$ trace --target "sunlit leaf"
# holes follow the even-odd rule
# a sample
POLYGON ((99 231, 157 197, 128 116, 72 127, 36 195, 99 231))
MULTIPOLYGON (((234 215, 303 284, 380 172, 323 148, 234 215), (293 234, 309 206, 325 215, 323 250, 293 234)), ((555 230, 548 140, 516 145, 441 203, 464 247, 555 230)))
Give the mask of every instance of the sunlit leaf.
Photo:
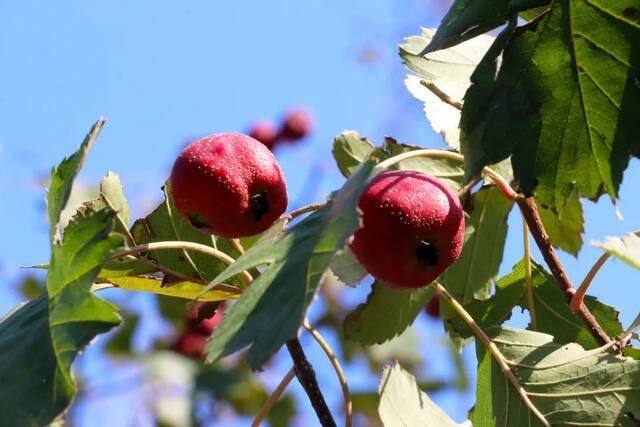
POLYGON ((363 162, 367 160, 374 150, 373 145, 368 142, 366 138, 361 137, 356 131, 346 131, 335 137, 332 152, 337 165, 340 171, 345 177, 349 177, 363 162))
POLYGON ((584 221, 582 205, 576 191, 573 191, 567 200, 567 203, 555 212, 542 206, 539 207, 540 216, 553 246, 561 249, 575 256, 577 256, 583 244, 582 235, 584 231, 584 221))
POLYGON ((204 301, 221 301, 238 298, 240 294, 240 290, 227 286, 221 286, 217 289, 213 289, 201 295, 201 293, 204 288, 203 284, 185 281, 179 281, 164 285, 162 279, 157 278, 124 276, 122 277, 111 277, 107 281, 118 288, 130 291, 144 292, 192 300, 200 295, 199 300, 204 301))
POLYGON ((621 238, 619 237, 607 237, 606 242, 592 242, 593 245, 601 248, 632 266, 640 270, 640 238, 637 234, 631 233, 621 238))

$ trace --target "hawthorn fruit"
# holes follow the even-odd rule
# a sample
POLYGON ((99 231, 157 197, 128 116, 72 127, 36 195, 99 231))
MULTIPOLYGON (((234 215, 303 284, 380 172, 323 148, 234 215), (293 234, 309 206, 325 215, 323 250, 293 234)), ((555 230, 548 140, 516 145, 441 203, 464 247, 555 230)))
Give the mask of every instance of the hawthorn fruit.
POLYGON ((294 142, 302 139, 310 133, 313 127, 313 117, 311 113, 305 109, 299 108, 289 111, 285 117, 279 134, 279 138, 285 141, 294 142))
POLYGON ((464 223, 463 209, 456 194, 437 178, 422 173, 411 171, 387 171, 378 175, 368 184, 360 198, 358 204, 361 214, 362 225, 354 234, 351 244, 351 249, 363 267, 378 280, 390 287, 404 289, 413 289, 425 286, 431 283, 453 262, 459 257, 463 245, 464 223))
POLYGON ((271 151, 257 140, 241 133, 229 132, 207 136, 188 145, 178 157, 173 167, 170 180, 172 193, 176 208, 192 226, 206 233, 233 238, 255 235, 267 229, 287 208, 287 193, 285 180, 281 169, 271 151))
POLYGON ((434 294, 430 299, 425 306, 425 313, 430 317, 436 319, 440 318, 440 299, 438 294, 434 294))
POLYGON ((262 120, 254 123, 251 127, 249 131, 249 136, 259 141, 266 146, 269 150, 273 150, 279 140, 279 134, 277 126, 271 121, 262 120))

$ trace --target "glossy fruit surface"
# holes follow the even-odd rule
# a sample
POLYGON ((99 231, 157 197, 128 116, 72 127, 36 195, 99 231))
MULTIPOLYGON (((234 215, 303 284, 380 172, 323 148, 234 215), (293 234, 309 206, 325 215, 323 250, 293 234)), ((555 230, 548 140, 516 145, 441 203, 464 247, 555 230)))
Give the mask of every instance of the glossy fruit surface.
POLYGON ((232 238, 255 235, 265 230, 285 211, 287 204, 287 191, 283 174, 273 154, 262 143, 244 134, 230 132, 208 136, 190 144, 182 151, 174 164, 170 180, 172 193, 176 208, 194 227, 208 233, 232 238))
POLYGON ((367 271, 378 280, 393 288, 413 289, 427 285, 433 281, 453 262, 459 257, 463 245, 464 223, 463 210, 456 194, 437 178, 419 172, 407 171, 388 171, 378 175, 368 184, 359 200, 358 206, 361 212, 362 226, 354 234, 351 247, 358 260, 367 271))

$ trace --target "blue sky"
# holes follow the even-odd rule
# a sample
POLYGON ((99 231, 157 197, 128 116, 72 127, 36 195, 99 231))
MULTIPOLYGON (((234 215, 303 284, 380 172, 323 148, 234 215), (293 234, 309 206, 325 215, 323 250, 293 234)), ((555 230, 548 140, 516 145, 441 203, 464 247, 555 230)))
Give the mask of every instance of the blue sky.
MULTIPOLYGON (((278 119, 290 106, 303 105, 315 111, 317 127, 311 138, 300 145, 276 152, 286 174, 292 205, 318 200, 343 182, 331 158, 331 138, 345 129, 354 129, 378 142, 387 134, 398 138, 402 142, 441 148, 441 138, 430 130, 419 104, 404 89, 402 82, 406 74, 397 55, 397 43, 423 26, 435 26, 445 10, 439 2, 375 0, 298 2, 288 1, 114 1, 0 2, 0 59, 3 65, 3 85, 0 94, 0 211, 0 281, 6 292, 0 302, 0 314, 5 312, 20 300, 11 287, 22 273, 17 267, 48 260, 47 227, 42 209, 44 192, 38 182, 52 166, 75 148, 96 118, 106 115, 108 122, 81 175, 82 182, 97 182, 109 169, 119 173, 135 214, 141 215, 161 197, 160 188, 178 151, 185 142, 206 134, 231 130, 244 131, 254 119, 278 119)), ((585 249, 578 260, 562 255, 570 274, 578 283, 600 252, 588 245, 590 239, 602 240, 606 235, 619 235, 640 228, 640 202, 634 189, 640 179, 639 163, 635 160, 625 176, 619 207, 626 220, 617 220, 610 202, 604 198, 600 204, 585 203, 586 218, 585 249)), ((628 324, 636 315, 637 306, 629 295, 637 291, 630 267, 615 261, 606 265, 591 292, 622 309, 622 320, 628 324)), ((509 220, 510 232, 502 272, 508 272, 521 256, 521 223, 515 212, 509 220)), ((460 399, 445 393, 434 398, 458 420, 464 419, 471 396, 460 399)), ((339 407, 339 390, 318 352, 311 353, 319 362, 322 386, 329 390, 334 407, 339 407)), ((128 295, 125 302, 141 308, 150 318, 145 327, 149 333, 163 331, 143 298, 128 295)), ((422 319, 417 327, 428 343, 438 339, 439 325, 422 319)), ((449 374, 445 355, 429 356, 430 368, 449 374)), ((377 378, 360 378, 366 371, 357 367, 352 371, 354 384, 373 385, 377 378)), ((100 416, 85 411, 80 418, 83 425, 101 425, 100 416)), ((111 366, 90 351, 86 358, 97 367, 111 366)), ((286 359, 280 358, 274 378, 287 371, 286 359)), ((363 298, 366 288, 353 291, 354 304, 363 298)), ((100 408, 124 407, 122 402, 111 402, 100 408)), ((121 422, 127 416, 110 412, 121 422)), ((467 350, 470 367, 474 357, 467 350)))

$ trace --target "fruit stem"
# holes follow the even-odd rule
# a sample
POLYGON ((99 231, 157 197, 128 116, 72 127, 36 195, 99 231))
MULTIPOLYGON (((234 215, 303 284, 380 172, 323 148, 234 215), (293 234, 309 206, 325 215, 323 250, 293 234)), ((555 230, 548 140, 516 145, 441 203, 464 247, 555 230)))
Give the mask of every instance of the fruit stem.
MULTIPOLYGON (((406 152, 387 159, 377 165, 375 169, 384 170, 404 160, 415 157, 445 158, 461 162, 464 162, 464 156, 458 153, 446 150, 432 149, 421 149, 417 150, 406 152)), ((481 172, 486 176, 490 177, 508 200, 513 201, 517 198, 518 195, 504 178, 500 174, 488 167, 484 167, 481 172)))
POLYGON ((305 206, 294 211, 287 215, 288 219, 288 221, 290 221, 302 215, 319 209, 326 205, 326 203, 319 203, 317 204, 313 204, 306 206, 305 206))
POLYGON ((344 372, 337 358, 331 349, 329 345, 323 338, 319 331, 309 324, 306 318, 303 323, 304 328, 307 330, 320 346, 330 361, 338 377, 342 390, 345 409, 345 427, 351 427, 352 423, 352 405, 349 388, 347 382, 344 372))
POLYGON ((281 396, 284 392, 286 388, 295 376, 294 368, 291 368, 281 381, 273 392, 269 397, 262 407, 260 411, 256 417, 251 425, 253 427, 259 427, 260 425, 268 415, 270 411, 277 401, 281 396))
POLYGON ((481 340, 487 349, 492 355, 505 376, 513 386, 529 409, 542 423, 545 426, 551 426, 544 416, 538 410, 530 399, 526 391, 519 382, 511 370, 504 356, 500 351, 492 340, 488 337, 471 316, 457 300, 438 282, 433 282, 437 293, 446 299, 452 307, 462 318, 473 331, 476 336, 481 340))
MULTIPOLYGON (((111 255, 111 259, 121 258, 128 255, 139 254, 137 253, 159 250, 179 249, 190 250, 198 252, 214 257, 227 264, 231 264, 235 262, 233 258, 223 252, 206 245, 200 244, 195 242, 183 241, 164 241, 160 242, 153 242, 145 244, 142 244, 120 250, 115 252, 111 255)), ((248 272, 244 271, 241 273, 247 285, 251 283, 253 279, 251 275, 248 272)))
MULTIPOLYGON (((564 293, 568 304, 576 293, 576 290, 563 267, 550 241, 538 212, 537 206, 534 197, 517 196, 516 201, 536 243, 544 259, 560 288, 564 293)), ((600 345, 608 344, 611 340, 602 327, 583 303, 576 312, 592 335, 600 345)), ((614 346, 615 350, 619 352, 619 348, 614 346)))
POLYGON ((523 219, 524 264, 525 274, 525 282, 527 291, 528 305, 531 321, 531 330, 537 331, 537 320, 533 286, 532 281, 531 260, 529 238, 529 229, 526 222, 523 217, 523 219))
POLYGON ((303 387, 315 411, 320 423, 324 427, 337 427, 332 415, 329 410, 323 395, 319 387, 314 370, 312 366, 306 357, 298 338, 294 338, 287 341, 286 344, 288 350, 294 363, 294 368, 296 376, 303 387))

